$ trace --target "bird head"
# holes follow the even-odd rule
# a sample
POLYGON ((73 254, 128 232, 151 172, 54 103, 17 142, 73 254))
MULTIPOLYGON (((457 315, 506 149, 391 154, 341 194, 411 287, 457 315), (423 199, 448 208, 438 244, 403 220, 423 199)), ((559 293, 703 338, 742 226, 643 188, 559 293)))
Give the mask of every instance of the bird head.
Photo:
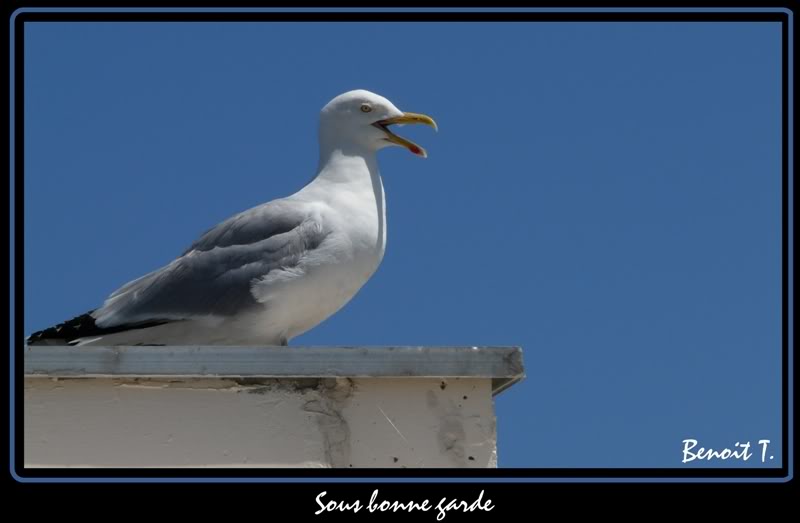
POLYGON ((330 143, 352 144, 368 150, 376 151, 388 146, 401 146, 418 156, 427 157, 427 153, 422 147, 407 139, 394 134, 388 127, 394 124, 425 124, 437 129, 435 121, 427 115, 401 111, 384 97, 365 90, 352 90, 336 97, 323 107, 320 118, 320 138, 330 143))

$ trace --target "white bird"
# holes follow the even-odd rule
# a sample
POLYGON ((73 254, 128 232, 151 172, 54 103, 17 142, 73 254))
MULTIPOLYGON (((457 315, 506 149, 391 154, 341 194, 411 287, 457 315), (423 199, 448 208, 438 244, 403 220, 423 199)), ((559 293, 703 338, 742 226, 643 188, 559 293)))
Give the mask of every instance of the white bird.
POLYGON ((338 95, 322 109, 319 122, 319 167, 315 178, 294 195, 271 201, 237 214, 206 232, 175 260, 161 268, 124 285, 109 296, 101 307, 58 325, 30 335, 28 344, 115 345, 251 345, 286 345, 288 341, 314 327, 344 306, 375 272, 384 255, 386 243, 386 202, 376 157, 377 150, 397 144, 422 157, 428 156, 422 147, 389 131, 388 125, 420 123, 436 127, 434 120, 427 115, 399 111, 388 99, 361 89, 338 95))

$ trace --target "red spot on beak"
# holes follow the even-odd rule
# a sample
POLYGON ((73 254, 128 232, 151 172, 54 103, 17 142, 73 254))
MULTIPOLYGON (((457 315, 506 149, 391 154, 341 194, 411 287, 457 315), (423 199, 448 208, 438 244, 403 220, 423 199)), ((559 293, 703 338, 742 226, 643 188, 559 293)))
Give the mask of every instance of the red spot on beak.
POLYGON ((421 154, 421 149, 415 146, 412 146, 409 148, 411 152, 418 155, 421 154))

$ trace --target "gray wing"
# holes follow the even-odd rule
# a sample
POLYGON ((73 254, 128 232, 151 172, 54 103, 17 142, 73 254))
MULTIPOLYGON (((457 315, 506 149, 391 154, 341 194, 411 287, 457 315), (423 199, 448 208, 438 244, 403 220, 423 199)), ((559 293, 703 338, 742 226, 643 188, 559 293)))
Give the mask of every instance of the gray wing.
POLYGON ((250 290, 253 280, 261 278, 273 270, 294 267, 307 252, 318 247, 326 235, 321 224, 302 208, 302 204, 281 200, 276 200, 236 215, 208 231, 178 258, 168 265, 127 284, 112 294, 102 307, 92 313, 100 326, 107 327, 157 319, 176 320, 205 315, 232 316, 258 305, 250 290))

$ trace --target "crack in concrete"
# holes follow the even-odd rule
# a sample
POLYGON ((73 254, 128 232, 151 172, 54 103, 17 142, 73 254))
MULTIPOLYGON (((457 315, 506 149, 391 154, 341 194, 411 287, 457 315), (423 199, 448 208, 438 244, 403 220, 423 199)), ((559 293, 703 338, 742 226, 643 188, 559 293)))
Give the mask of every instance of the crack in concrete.
POLYGON ((342 413, 353 393, 354 389, 353 381, 349 378, 321 379, 314 398, 309 400, 303 405, 303 410, 317 415, 317 423, 323 439, 323 450, 325 460, 330 467, 347 467, 350 463, 351 448, 350 435, 350 428, 342 413))
POLYGON ((377 407, 381 413, 386 419, 398 434, 406 443, 407 445, 411 445, 410 444, 403 434, 401 433, 397 427, 379 405, 377 405, 377 407))

